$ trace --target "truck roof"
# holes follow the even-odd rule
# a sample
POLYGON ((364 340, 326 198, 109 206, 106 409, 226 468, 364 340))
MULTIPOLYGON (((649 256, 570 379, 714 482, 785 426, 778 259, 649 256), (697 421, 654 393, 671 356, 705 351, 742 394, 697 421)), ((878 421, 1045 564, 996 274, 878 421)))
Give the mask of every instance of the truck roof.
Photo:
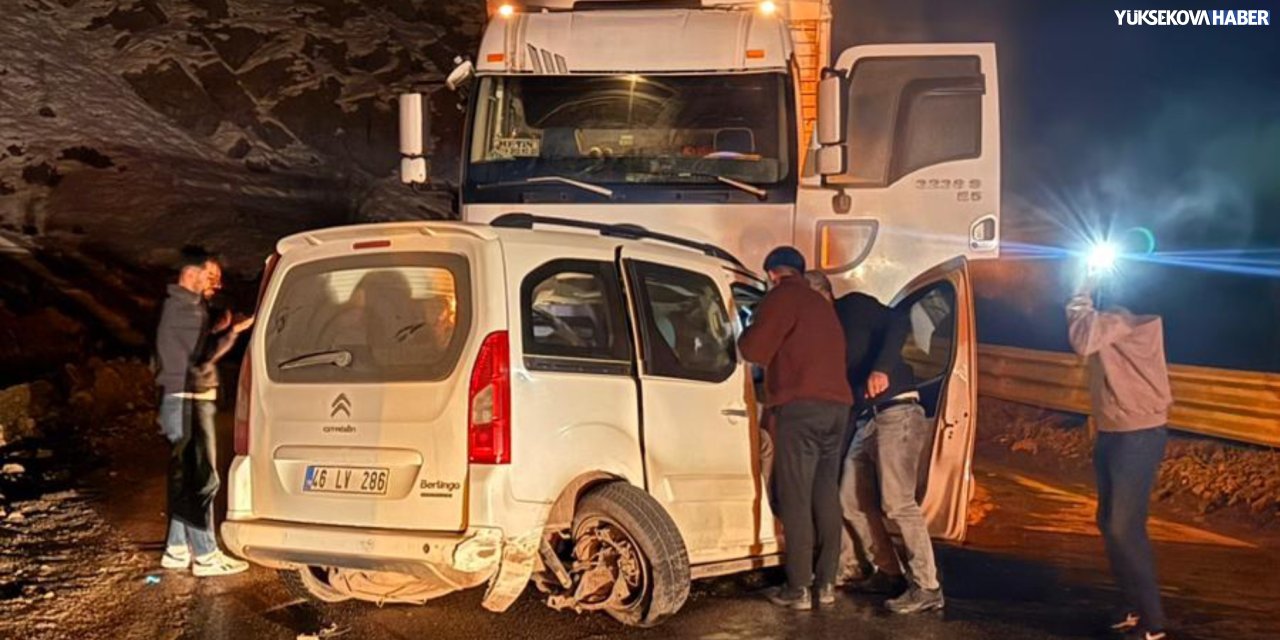
POLYGON ((483 37, 477 61, 479 73, 533 73, 537 74, 596 73, 678 73, 785 70, 793 50, 785 21, 779 14, 766 15, 758 10, 724 10, 647 8, 643 9, 529 12, 518 11, 508 17, 497 17, 490 22, 483 37))

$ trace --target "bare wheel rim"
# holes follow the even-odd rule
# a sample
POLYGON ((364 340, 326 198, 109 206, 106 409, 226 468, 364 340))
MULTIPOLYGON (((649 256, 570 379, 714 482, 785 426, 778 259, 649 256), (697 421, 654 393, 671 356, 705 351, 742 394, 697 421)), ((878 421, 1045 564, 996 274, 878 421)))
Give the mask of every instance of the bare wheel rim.
POLYGON ((651 588, 649 564, 634 537, 620 524, 607 516, 595 515, 583 519, 574 530, 574 569, 580 574, 576 598, 582 608, 592 610, 635 611, 642 607, 651 588))

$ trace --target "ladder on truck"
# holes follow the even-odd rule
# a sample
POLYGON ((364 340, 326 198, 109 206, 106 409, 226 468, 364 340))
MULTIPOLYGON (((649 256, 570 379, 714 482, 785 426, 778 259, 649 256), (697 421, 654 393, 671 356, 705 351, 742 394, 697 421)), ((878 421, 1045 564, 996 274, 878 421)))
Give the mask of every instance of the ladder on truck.
POLYGON ((817 96, 821 70, 830 64, 830 39, 831 17, 830 0, 790 0, 787 7, 787 20, 792 36, 796 61, 799 68, 801 116, 803 136, 801 144, 802 148, 809 144, 817 115, 817 96))

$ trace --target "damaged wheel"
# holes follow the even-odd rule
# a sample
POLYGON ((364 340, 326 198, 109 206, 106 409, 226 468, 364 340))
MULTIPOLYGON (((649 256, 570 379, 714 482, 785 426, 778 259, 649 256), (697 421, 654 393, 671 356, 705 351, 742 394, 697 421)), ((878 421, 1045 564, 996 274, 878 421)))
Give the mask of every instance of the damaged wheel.
POLYGON ((335 589, 328 582, 328 570, 322 567, 309 566, 294 570, 284 569, 278 570, 278 574, 287 591, 293 596, 318 605, 323 605, 337 603, 349 600, 350 596, 335 589))
POLYGON ((690 569, 687 551, 676 525, 663 508, 644 491, 626 483, 618 482, 603 485, 589 491, 578 503, 573 526, 573 562, 571 571, 575 586, 572 597, 578 610, 602 610, 623 624, 642 627, 655 626, 678 611, 687 599, 690 587, 690 569))

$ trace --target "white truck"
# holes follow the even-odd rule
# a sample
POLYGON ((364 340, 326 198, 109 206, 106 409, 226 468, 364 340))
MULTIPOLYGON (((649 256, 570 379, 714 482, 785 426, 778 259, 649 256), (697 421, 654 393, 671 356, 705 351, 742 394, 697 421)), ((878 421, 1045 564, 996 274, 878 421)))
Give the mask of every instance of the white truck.
MULTIPOLYGON (((734 349, 732 312, 761 293, 750 269, 775 245, 794 244, 843 291, 862 290, 902 309, 912 320, 903 354, 913 367, 922 404, 937 426, 920 500, 937 539, 963 540, 971 485, 976 370, 972 302, 965 260, 994 257, 998 249, 999 145, 994 52, 989 44, 855 46, 819 75, 826 44, 826 2, 588 1, 495 6, 475 64, 463 61, 448 80, 469 97, 461 201, 463 223, 404 223, 319 230, 282 239, 267 266, 256 331, 241 371, 224 538, 232 552, 275 569, 301 594, 327 601, 421 602, 488 582, 484 606, 503 611, 532 579, 556 608, 603 611, 629 625, 651 626, 679 611, 691 580, 775 565, 784 544, 761 481, 757 413, 747 370, 734 349)), ((410 183, 427 179, 420 95, 402 96, 402 177, 410 183)))

